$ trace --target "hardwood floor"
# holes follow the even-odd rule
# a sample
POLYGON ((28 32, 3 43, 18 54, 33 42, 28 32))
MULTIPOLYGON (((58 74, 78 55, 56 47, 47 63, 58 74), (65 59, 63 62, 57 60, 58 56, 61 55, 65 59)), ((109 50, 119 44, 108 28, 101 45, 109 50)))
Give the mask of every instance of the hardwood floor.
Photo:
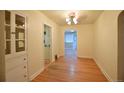
POLYGON ((78 58, 77 57, 73 55, 74 56, 70 55, 66 55, 65 57, 61 57, 55 62, 54 62, 50 65, 39 75, 33 80, 31 81, 36 82, 106 82, 108 81, 102 73, 96 64, 92 59, 78 58))

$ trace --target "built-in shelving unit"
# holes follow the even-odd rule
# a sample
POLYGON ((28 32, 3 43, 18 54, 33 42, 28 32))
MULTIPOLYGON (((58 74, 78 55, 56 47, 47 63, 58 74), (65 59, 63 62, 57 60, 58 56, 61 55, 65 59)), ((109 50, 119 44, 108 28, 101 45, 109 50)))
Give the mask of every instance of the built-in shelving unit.
POLYGON ((26 28, 26 16, 25 16, 22 14, 18 12, 14 11, 0 11, 0 16, 3 17, 4 21, 4 23, 2 19, 1 21, 0 19, 1 27, 4 27, 0 30, 3 31, 4 35, 4 39, 5 43, 4 41, 5 51, 5 61, 3 65, 4 67, 5 65, 4 70, 5 74, 4 78, 6 78, 3 80, 8 81, 28 81, 27 66, 27 51, 26 44, 27 46, 26 42, 27 38, 25 37, 27 37, 26 28))

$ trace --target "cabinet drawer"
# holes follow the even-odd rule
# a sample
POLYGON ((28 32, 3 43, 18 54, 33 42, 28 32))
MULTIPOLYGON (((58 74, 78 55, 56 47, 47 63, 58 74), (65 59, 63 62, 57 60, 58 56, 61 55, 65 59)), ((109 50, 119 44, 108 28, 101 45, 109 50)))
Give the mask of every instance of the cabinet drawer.
POLYGON ((25 68, 25 64, 21 64, 23 65, 18 66, 15 68, 7 72, 6 73, 6 81, 16 82, 16 81, 20 82, 25 81, 27 81, 27 76, 28 78, 27 73, 27 68, 25 68))
POLYGON ((7 60, 6 61, 6 72, 10 71, 16 68, 21 65, 24 65, 24 63, 27 69, 27 58, 24 54, 24 56, 14 57, 16 58, 11 58, 7 60))

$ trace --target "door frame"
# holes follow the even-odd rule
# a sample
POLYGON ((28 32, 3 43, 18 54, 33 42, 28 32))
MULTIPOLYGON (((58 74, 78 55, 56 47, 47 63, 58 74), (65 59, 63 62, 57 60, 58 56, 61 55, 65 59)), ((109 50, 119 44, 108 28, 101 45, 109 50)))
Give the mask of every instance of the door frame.
MULTIPOLYGON (((45 24, 47 26, 50 28, 50 62, 52 62, 52 26, 49 25, 45 23, 43 24, 43 44, 44 44, 44 31, 45 31, 45 24)), ((45 55, 45 51, 44 51, 44 55, 45 55)), ((44 46, 44 45, 43 45, 44 46)), ((45 48, 45 47, 44 47, 45 48)), ((45 58, 44 58, 45 59, 45 58)))
MULTIPOLYGON (((76 42, 76 53, 78 54, 78 30, 73 28, 68 28, 64 30, 64 56, 65 54, 65 33, 70 30, 74 30, 75 33, 76 31, 76 39, 77 37, 76 42)), ((77 55, 77 56, 78 56, 79 55, 77 55)))

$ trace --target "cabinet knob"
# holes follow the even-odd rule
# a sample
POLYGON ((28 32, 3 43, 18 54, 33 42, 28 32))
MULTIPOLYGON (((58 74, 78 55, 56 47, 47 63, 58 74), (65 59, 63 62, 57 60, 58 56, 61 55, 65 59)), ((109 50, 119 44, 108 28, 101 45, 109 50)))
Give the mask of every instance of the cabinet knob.
POLYGON ((23 67, 26 68, 26 66, 23 67))
POLYGON ((24 75, 24 77, 27 77, 27 75, 24 75))
POLYGON ((26 60, 26 58, 23 59, 26 60))

